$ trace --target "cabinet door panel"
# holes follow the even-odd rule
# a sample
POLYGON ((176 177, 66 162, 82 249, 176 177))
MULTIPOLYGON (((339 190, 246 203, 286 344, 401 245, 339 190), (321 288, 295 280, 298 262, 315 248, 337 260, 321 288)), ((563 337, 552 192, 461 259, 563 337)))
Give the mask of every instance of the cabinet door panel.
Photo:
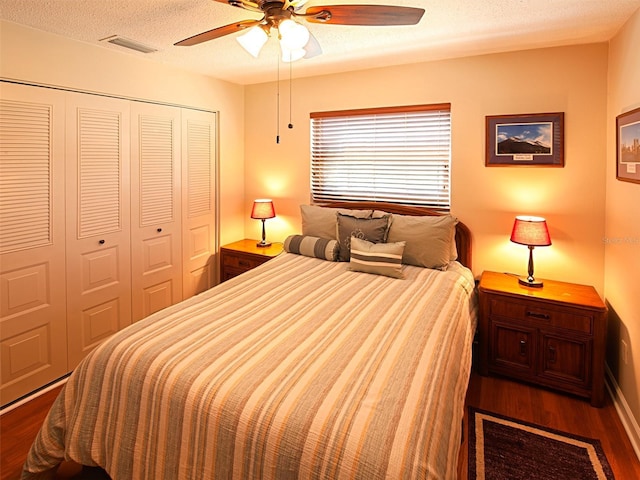
POLYGON ((68 356, 71 369, 105 338, 131 323, 130 214, 129 155, 129 102, 124 100, 72 93, 68 93, 66 134, 67 170, 67 259, 68 356))
POLYGON ((134 322, 179 301, 182 297, 181 206, 181 146, 180 142, 181 114, 180 108, 174 107, 133 102, 131 106, 132 114, 131 153, 132 205, 131 219, 132 253, 132 313, 134 322))
POLYGON ((65 92, 3 82, 0 103, 0 234, 0 404, 4 405, 68 373, 67 357, 65 278, 65 205, 64 162, 65 92))
POLYGON ((509 369, 509 371, 518 371, 522 373, 533 373, 534 368, 535 348, 535 334, 534 330, 523 328, 525 327, 515 326, 497 321, 491 321, 491 357, 490 362, 495 367, 509 369))
POLYGON ((591 352, 591 340, 570 339, 550 333, 544 332, 540 332, 540 376, 548 379, 565 382, 569 381, 582 385, 588 385, 590 376, 591 352))

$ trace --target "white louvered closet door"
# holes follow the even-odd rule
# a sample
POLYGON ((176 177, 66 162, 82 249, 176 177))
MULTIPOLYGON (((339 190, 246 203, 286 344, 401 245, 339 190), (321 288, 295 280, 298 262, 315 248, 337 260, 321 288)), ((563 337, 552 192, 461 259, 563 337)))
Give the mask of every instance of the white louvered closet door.
POLYGON ((65 299, 65 254, 64 113, 65 97, 63 92, 21 85, 2 83, 0 87, 0 324, 1 366, 0 403, 4 405, 67 373, 65 299))
POLYGON ((182 207, 183 253, 183 298, 187 298, 204 291, 213 286, 216 280, 216 261, 215 254, 218 248, 216 214, 217 143, 216 113, 182 109, 182 193, 183 203, 182 207))
POLYGON ((131 323, 130 209, 130 101, 97 96, 68 93, 67 116, 67 274, 68 350, 69 368, 73 367, 103 340, 131 323))
POLYGON ((132 187, 131 226, 132 270, 132 317, 136 321, 180 301, 182 297, 181 170, 180 157, 181 152, 180 137, 181 117, 180 108, 136 102, 131 103, 131 183, 132 187))

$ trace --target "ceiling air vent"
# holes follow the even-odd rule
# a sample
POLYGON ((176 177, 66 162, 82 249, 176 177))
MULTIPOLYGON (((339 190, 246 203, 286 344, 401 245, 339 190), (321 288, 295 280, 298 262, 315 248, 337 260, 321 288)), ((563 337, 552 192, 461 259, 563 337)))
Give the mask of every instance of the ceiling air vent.
POLYGON ((144 53, 150 53, 158 51, 156 49, 132 40, 116 35, 114 35, 100 40, 133 50, 144 53))

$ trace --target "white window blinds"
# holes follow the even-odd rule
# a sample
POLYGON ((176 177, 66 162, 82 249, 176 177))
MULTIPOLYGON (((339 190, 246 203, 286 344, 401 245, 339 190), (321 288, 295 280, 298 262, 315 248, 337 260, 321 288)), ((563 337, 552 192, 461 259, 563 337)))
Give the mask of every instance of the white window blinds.
POLYGON ((311 181, 312 201, 316 203, 371 200, 425 206, 440 210, 450 210, 450 181, 451 141, 450 104, 416 106, 315 113, 311 113, 311 181))

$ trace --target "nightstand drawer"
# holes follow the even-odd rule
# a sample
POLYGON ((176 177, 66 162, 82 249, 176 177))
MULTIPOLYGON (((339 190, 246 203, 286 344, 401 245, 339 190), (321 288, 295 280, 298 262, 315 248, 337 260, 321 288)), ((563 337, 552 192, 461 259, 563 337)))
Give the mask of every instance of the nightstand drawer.
POLYGON ((263 259, 251 258, 247 256, 243 256, 231 254, 226 252, 222 257, 222 262, 225 267, 244 269, 248 270, 256 267, 266 262, 268 258, 263 259))
POLYGON ((550 308, 543 305, 539 302, 534 303, 530 302, 507 301, 499 298, 492 298, 490 304, 490 314, 509 318, 515 320, 531 321, 548 326, 581 332, 588 335, 592 334, 593 328, 593 315, 584 315, 584 310, 580 311, 567 308, 550 308))
POLYGON ((233 243, 222 246, 220 250, 220 277, 223 282, 253 269, 263 264, 283 252, 283 247, 282 243, 275 243, 266 247, 257 246, 257 240, 245 239, 233 243))

